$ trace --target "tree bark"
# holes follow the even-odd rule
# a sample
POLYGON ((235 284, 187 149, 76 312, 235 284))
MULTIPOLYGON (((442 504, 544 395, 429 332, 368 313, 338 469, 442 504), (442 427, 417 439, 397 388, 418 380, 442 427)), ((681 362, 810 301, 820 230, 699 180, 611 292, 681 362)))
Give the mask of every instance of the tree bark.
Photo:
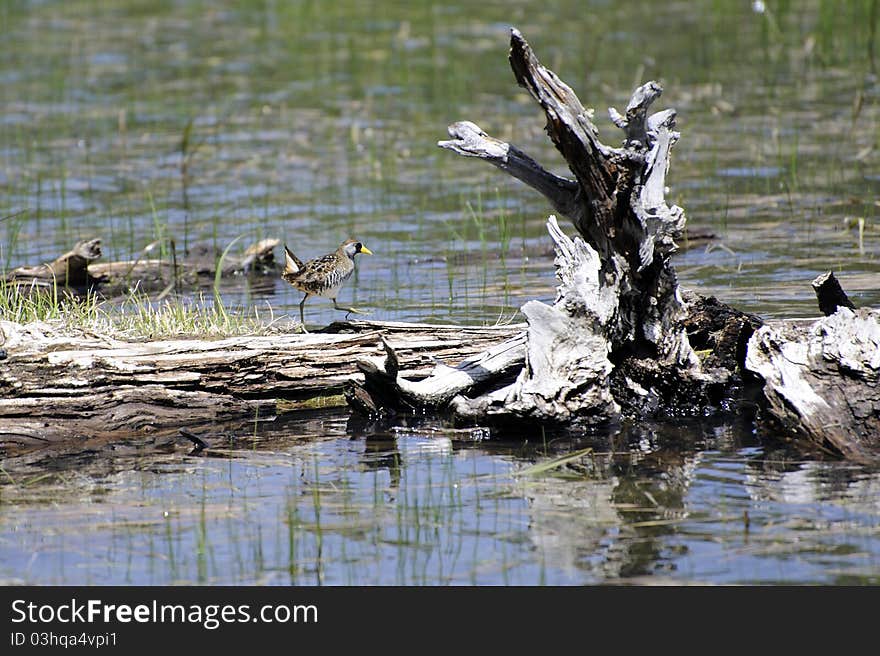
POLYGON ((516 335, 523 327, 467 328, 421 324, 378 323, 361 321, 332 323, 324 333, 236 337, 216 340, 186 339, 129 342, 94 336, 60 334, 49 325, 37 323, 24 325, 0 321, 0 445, 4 450, 72 440, 97 433, 122 435, 259 414, 264 419, 277 413, 276 401, 338 395, 358 375, 355 362, 381 350, 381 338, 396 342, 399 361, 417 376, 428 376, 438 358, 461 359, 516 335))

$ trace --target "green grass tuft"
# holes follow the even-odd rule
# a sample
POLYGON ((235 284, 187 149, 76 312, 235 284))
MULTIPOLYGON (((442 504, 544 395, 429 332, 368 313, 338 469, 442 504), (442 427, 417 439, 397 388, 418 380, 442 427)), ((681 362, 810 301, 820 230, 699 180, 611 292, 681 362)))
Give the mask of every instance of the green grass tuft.
POLYGON ((45 287, 15 285, 0 280, 0 319, 23 324, 34 322, 47 322, 63 332, 90 332, 121 339, 152 339, 172 337, 198 337, 213 338, 233 336, 266 334, 275 330, 276 319, 270 305, 262 312, 259 307, 240 308, 226 308, 218 294, 208 301, 201 296, 183 299, 176 297, 155 301, 142 293, 133 292, 119 304, 112 304, 95 294, 77 295, 57 286, 45 287))

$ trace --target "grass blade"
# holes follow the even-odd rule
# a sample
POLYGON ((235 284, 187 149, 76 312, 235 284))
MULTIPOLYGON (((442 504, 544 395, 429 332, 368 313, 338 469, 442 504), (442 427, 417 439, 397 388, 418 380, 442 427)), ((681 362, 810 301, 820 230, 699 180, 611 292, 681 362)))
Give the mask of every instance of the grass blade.
POLYGON ((564 465, 578 460, 583 457, 592 453, 593 449, 590 447, 587 448, 528 467, 515 473, 518 476, 532 476, 537 475, 551 471, 564 465))

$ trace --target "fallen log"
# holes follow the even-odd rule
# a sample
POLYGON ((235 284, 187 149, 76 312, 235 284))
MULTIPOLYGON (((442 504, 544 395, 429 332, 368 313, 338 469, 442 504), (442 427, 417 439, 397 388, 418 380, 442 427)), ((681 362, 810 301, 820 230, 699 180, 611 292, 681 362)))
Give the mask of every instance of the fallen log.
POLYGON ((305 400, 342 394, 347 384, 358 376, 355 362, 379 351, 382 338, 395 344, 400 364, 427 377, 438 358, 462 359, 521 332, 522 326, 478 328, 358 321, 333 323, 320 334, 287 333, 208 340, 198 338, 132 342, 97 336, 64 334, 46 323, 19 324, 0 320, 0 449, 8 451, 113 434, 119 438, 192 424, 256 416, 267 419, 279 413, 278 401, 305 400))
POLYGON ((32 266, 24 266, 11 270, 5 277, 6 282, 22 285, 50 285, 56 282, 63 287, 79 287, 84 288, 97 283, 97 277, 89 273, 89 265, 101 256, 101 239, 92 239, 79 242, 69 251, 49 263, 32 266))
POLYGON ((211 245, 197 244, 177 258, 173 241, 168 246, 170 253, 163 259, 146 257, 159 247, 159 242, 150 243, 135 260, 103 263, 96 261, 102 256, 101 239, 97 238, 79 242, 68 252, 46 264, 18 267, 6 273, 4 280, 21 288, 42 288, 56 286, 70 289, 75 292, 99 291, 106 297, 122 295, 135 288, 143 291, 160 290, 173 286, 180 289, 214 281, 219 263, 221 278, 243 275, 277 275, 279 269, 274 257, 274 250, 281 242, 277 239, 263 239, 249 246, 242 254, 228 253, 224 255, 211 245))

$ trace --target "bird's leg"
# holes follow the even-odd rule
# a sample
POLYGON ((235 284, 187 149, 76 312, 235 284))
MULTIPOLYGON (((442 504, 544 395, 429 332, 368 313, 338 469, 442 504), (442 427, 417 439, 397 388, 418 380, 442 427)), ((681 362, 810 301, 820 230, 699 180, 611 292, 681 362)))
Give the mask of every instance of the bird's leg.
POLYGON ((303 298, 299 305, 302 329, 304 333, 308 333, 305 325, 304 318, 304 305, 307 299, 309 298, 310 294, 306 293, 303 298))
POLYGON ((335 309, 346 312, 346 320, 348 315, 352 313, 357 314, 369 314, 369 312, 361 310, 354 308, 340 307, 337 303, 335 298, 332 299, 335 309))

